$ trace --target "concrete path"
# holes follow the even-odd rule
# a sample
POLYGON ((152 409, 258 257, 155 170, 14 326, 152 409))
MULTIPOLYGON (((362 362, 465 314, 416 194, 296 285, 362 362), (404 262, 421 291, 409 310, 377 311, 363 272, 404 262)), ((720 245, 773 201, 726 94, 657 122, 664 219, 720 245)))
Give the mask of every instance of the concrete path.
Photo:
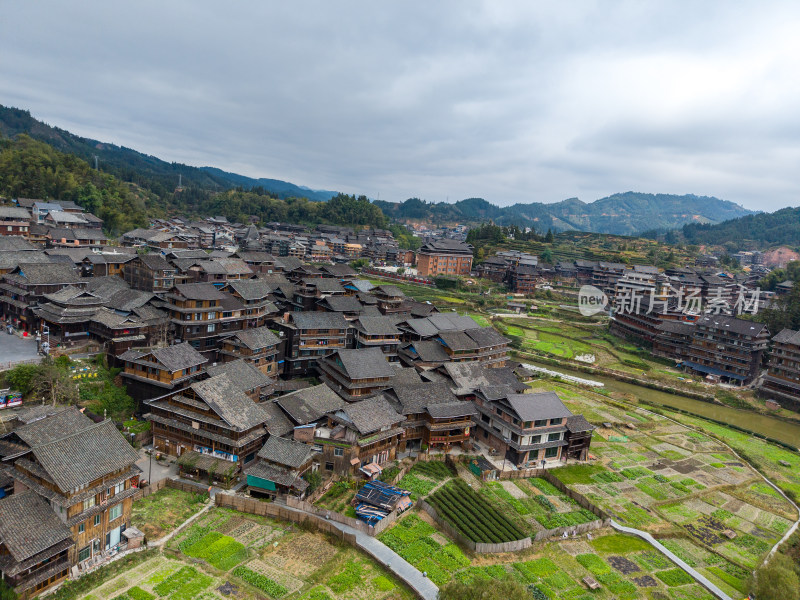
POLYGON ((685 571, 706 589, 721 600, 734 600, 708 580, 708 579, 671 552, 648 533, 632 528, 620 525, 612 519, 610 523, 613 528, 619 531, 637 536, 645 540, 685 571))
POLYGON ((358 547, 394 573, 397 577, 405 582, 410 587, 424 600, 436 600, 438 596, 438 587, 417 569, 377 539, 341 523, 330 521, 334 526, 346 533, 355 535, 358 547))
MULTIPOLYGON (((407 584, 416 594, 420 598, 424 600, 437 600, 439 590, 437 586, 417 569, 380 541, 366 534, 347 525, 333 521, 327 521, 341 531, 355 536, 357 546, 387 568, 396 576, 407 584)), ((306 514, 311 514, 295 508, 284 506, 285 509, 306 514)))

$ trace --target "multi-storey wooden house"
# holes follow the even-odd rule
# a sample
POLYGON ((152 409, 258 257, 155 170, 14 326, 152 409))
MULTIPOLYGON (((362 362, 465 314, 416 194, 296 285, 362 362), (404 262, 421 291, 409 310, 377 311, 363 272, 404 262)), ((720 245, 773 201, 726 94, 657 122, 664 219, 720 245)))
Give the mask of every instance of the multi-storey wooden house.
POLYGON ((349 323, 340 313, 316 312, 292 312, 286 314, 285 319, 275 322, 276 329, 283 334, 285 341, 285 357, 284 374, 290 376, 303 376, 316 371, 319 360, 335 351, 348 347, 349 323))
POLYGON ((19 328, 29 332, 38 329, 39 320, 33 309, 41 302, 45 301, 45 295, 54 293, 66 287, 74 286, 84 287, 78 275, 70 264, 60 263, 21 263, 10 272, 3 275, 0 285, 0 310, 5 316, 7 320, 15 324, 19 328))
POLYGON ((313 468, 316 454, 310 445, 300 442, 275 436, 271 436, 257 454, 257 459, 246 470, 246 477, 248 488, 248 492, 251 496, 272 498, 289 494, 300 497, 304 495, 309 486, 308 482, 302 477, 313 468))
MULTIPOLYGON (((558 461, 565 457, 569 446, 567 420, 574 415, 563 403, 555 392, 546 392, 527 394, 513 394, 491 388, 482 388, 476 391, 475 405, 479 414, 477 440, 495 449, 515 466, 522 467, 539 465, 544 461, 558 461)), ((581 447, 585 444, 584 436, 580 436, 581 447)))
POLYGON ((80 563, 111 549, 126 545, 128 539, 123 534, 130 527, 132 500, 141 471, 136 465, 138 454, 109 419, 95 424, 72 406, 16 429, 2 438, 0 448, 5 463, 14 463, 5 470, 15 481, 15 495, 29 490, 46 499, 61 522, 69 528, 74 542, 68 553, 69 566, 80 563))
POLYGON ((246 329, 265 326, 268 321, 276 317, 279 311, 273 300, 272 292, 273 286, 261 279, 244 279, 236 281, 231 281, 222 289, 241 302, 243 306, 243 314, 246 318, 246 329))
POLYGON ((777 400, 787 408, 796 411, 800 410, 800 332, 789 329, 784 329, 772 338, 773 345, 768 358, 768 371, 760 386, 760 395, 777 400))
POLYGON ((71 565, 70 552, 75 544, 70 530, 44 499, 32 491, 26 491, 0 499, 0 572, 5 583, 10 586, 19 597, 26 599, 44 591, 66 579, 71 565))
POLYGON ((703 315, 696 321, 691 343, 686 351, 686 356, 682 364, 688 370, 728 383, 743 385, 750 383, 760 372, 762 356, 769 340, 769 332, 765 324, 719 314, 717 315, 703 315))
POLYGON ((146 401, 149 412, 145 416, 152 424, 154 448, 173 456, 180 456, 186 451, 194 451, 220 461, 218 472, 230 467, 225 461, 236 463, 238 469, 252 461, 268 435, 265 425, 271 416, 249 397, 225 374, 191 384, 188 388, 146 401))
POLYGON ((373 347, 361 349, 342 349, 318 361, 318 368, 321 380, 326 383, 336 392, 349 402, 353 402, 370 397, 390 387, 392 380, 396 373, 396 369, 390 365, 380 348, 373 347))
POLYGON ((149 350, 130 349, 117 357, 123 369, 120 374, 126 384, 128 393, 135 399, 140 401, 167 393, 172 390, 182 388, 200 375, 202 367, 209 361, 187 342, 166 347, 149 350))
POLYGON ((460 331, 440 331, 436 339, 442 344, 451 362, 468 362, 477 361, 485 364, 490 367, 502 367, 506 365, 509 340, 500 334, 493 327, 481 327, 460 331))
POLYGON ((377 347, 382 351, 389 362, 398 362, 398 348, 401 342, 401 332, 395 325, 397 318, 386 316, 360 316, 354 323, 354 345, 356 349, 377 347))
POLYGON ((122 270, 124 280, 134 289, 151 292, 158 294, 164 294, 172 288, 175 282, 176 269, 160 254, 150 253, 152 254, 139 254, 132 260, 125 263, 122 270))
POLYGON ((240 359, 252 364, 268 377, 276 378, 279 373, 278 363, 279 349, 282 340, 267 327, 259 327, 238 332, 231 336, 221 341, 220 357, 223 362, 240 359))

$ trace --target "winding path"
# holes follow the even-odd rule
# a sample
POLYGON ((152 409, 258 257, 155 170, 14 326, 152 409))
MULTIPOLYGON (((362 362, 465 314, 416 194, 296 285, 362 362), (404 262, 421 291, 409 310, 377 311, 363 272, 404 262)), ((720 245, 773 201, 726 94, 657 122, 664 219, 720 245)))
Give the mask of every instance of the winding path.
POLYGON ((609 524, 615 529, 622 532, 640 537, 649 543, 690 575, 701 585, 721 600, 734 600, 726 594, 704 576, 689 565, 657 541, 653 536, 646 532, 636 529, 620 525, 612 519, 609 524))

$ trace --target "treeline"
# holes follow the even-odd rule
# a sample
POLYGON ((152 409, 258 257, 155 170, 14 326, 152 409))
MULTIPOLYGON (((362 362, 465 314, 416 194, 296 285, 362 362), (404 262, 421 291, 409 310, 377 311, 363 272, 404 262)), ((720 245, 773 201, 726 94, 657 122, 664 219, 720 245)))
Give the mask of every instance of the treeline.
POLYGON ((0 140, 0 194, 11 198, 22 197, 42 199, 56 199, 72 201, 104 220, 104 230, 113 236, 147 224, 147 205, 148 195, 138 190, 134 190, 114 177, 91 168, 88 163, 75 156, 59 152, 47 144, 35 140, 25 135, 21 135, 13 140, 0 140))
POLYGON ((760 213, 726 221, 715 225, 703 224, 687 224, 682 229, 683 235, 687 242, 695 244, 721 245, 731 241, 737 241, 740 246, 749 241, 760 247, 775 245, 784 245, 797 246, 800 236, 800 207, 790 207, 771 213, 760 213))
POLYGON ((145 175, 139 177, 145 188, 124 183, 112 175, 93 169, 90 164, 75 155, 59 152, 49 145, 21 134, 14 139, 0 140, 0 194, 9 198, 25 197, 47 200, 70 200, 103 219, 105 232, 113 237, 137 227, 146 227, 151 218, 174 214, 198 217, 221 215, 233 221, 246 223, 252 215, 262 222, 277 221, 307 224, 325 223, 382 228, 387 227, 387 221, 380 209, 363 196, 339 194, 327 202, 312 202, 305 198, 280 199, 262 188, 246 191, 241 188, 217 192, 189 186, 179 190, 168 191, 155 184, 151 189, 145 175))

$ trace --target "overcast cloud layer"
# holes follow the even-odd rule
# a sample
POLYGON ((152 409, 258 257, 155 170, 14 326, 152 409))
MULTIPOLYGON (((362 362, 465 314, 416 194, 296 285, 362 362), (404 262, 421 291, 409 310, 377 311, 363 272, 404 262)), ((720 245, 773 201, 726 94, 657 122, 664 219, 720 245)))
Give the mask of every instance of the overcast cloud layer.
POLYGON ((81 135, 128 146, 170 161, 213 166, 255 177, 273 177, 316 188, 340 190, 398 201, 414 196, 440 201, 479 196, 499 205, 580 197, 584 202, 626 190, 717 196, 765 211, 800 203, 800 2, 661 1, 609 2, 365 2, 163 1, 112 2, 0 0, 0 104, 29 109, 35 117, 81 135))

